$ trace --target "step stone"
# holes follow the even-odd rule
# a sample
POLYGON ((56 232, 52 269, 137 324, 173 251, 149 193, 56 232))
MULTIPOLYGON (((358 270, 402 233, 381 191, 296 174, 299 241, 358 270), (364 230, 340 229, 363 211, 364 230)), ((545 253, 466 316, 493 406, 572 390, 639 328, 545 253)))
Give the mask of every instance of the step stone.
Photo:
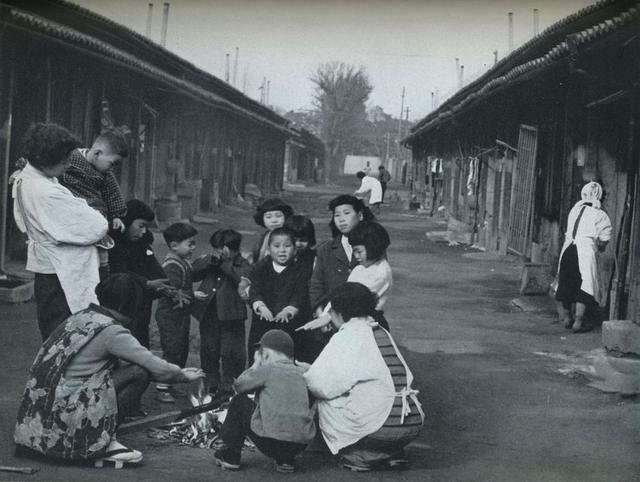
POLYGON ((629 320, 609 320, 602 323, 602 342, 604 347, 608 350, 629 354, 640 355, 640 326, 629 320))

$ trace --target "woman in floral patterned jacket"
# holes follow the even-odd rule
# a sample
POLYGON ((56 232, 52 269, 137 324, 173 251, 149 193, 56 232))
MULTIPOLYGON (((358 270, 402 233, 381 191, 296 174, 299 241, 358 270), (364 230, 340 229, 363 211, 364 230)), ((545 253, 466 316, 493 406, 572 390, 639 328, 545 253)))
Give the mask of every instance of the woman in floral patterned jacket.
POLYGON ((194 368, 182 369, 155 356, 132 336, 128 328, 134 321, 127 316, 136 313, 145 289, 135 277, 120 273, 111 276, 97 286, 96 293, 102 306, 93 305, 72 315, 52 333, 43 344, 34 361, 18 413, 14 439, 20 451, 36 453, 59 460, 96 460, 99 466, 105 460, 119 465, 140 463, 143 454, 136 450, 129 449, 116 441, 117 425, 127 416, 135 415, 139 408, 139 401, 151 379, 168 383, 188 382, 203 377, 202 371, 194 368), (120 359, 129 363, 122 366, 120 359))

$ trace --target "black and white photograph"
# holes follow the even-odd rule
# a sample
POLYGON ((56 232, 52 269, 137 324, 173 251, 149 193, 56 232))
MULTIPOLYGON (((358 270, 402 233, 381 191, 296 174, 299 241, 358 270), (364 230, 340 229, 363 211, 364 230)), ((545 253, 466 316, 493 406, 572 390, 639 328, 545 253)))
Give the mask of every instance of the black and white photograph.
POLYGON ((640 477, 640 2, 627 0, 0 0, 0 481, 275 481, 632 482, 640 477))

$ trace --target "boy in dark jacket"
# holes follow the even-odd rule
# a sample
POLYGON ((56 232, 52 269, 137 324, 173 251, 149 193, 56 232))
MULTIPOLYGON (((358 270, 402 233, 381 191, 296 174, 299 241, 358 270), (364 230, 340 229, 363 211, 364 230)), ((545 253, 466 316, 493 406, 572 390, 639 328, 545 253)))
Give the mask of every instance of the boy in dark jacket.
POLYGON ((239 254, 242 238, 241 234, 231 229, 225 229, 214 232, 210 239, 210 243, 213 248, 211 266, 208 274, 195 293, 196 297, 194 315, 200 322, 200 347, 201 367, 205 371, 210 394, 216 392, 216 399, 229 398, 232 394, 231 384, 244 370, 246 360, 245 347, 245 322, 247 315, 246 305, 238 294, 237 289, 241 277, 247 277, 251 270, 250 264, 239 254))
POLYGON ((254 266, 251 276, 250 305, 253 311, 252 322, 249 337, 249 347, 254 346, 265 332, 271 329, 281 329, 291 335, 295 340, 298 335, 295 330, 305 321, 300 317, 308 305, 308 272, 299 264, 294 262, 295 250, 295 242, 293 234, 288 228, 275 228, 269 235, 269 255, 254 266))

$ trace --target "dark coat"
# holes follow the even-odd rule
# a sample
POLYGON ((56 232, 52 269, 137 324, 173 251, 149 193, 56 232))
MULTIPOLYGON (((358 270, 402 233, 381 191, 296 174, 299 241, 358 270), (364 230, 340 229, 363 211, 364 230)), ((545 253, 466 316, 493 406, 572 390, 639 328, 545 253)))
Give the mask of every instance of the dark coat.
POLYGON ((321 305, 326 304, 329 295, 334 288, 346 281, 351 271, 357 264, 354 257, 350 263, 345 253, 341 243, 341 235, 324 243, 317 248, 316 253, 316 263, 309 284, 309 291, 311 306, 314 309, 321 305))
POLYGON ((252 268, 248 261, 238 253, 234 258, 221 263, 212 265, 207 275, 197 289, 210 296, 205 300, 195 300, 192 314, 201 322, 209 304, 215 301, 216 307, 217 319, 222 321, 229 320, 244 320, 247 316, 246 303, 238 296, 237 288, 241 277, 248 277, 252 268))

